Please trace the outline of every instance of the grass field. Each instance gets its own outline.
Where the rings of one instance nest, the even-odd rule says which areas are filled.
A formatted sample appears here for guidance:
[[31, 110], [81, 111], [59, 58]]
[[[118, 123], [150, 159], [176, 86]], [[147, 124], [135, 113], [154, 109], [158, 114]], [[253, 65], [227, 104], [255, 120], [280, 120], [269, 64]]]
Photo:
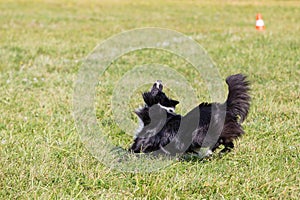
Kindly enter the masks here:
[[[91, 1], [52, 0], [44, 1], [10, 1], [0, 0], [0, 173], [0, 199], [192, 199], [298, 199], [300, 192], [300, 50], [300, 3], [296, 1], [266, 1], [262, 2], [238, 1], [162, 1], [155, 0], [145, 1]], [[78, 72], [84, 58], [93, 50], [96, 45], [113, 35], [123, 31], [143, 27], [161, 27], [178, 31], [193, 38], [207, 50], [224, 79], [229, 75], [240, 72], [248, 75], [249, 79], [252, 83], [252, 104], [249, 116], [244, 125], [246, 132], [245, 136], [237, 142], [235, 150], [221, 158], [216, 157], [208, 161], [176, 162], [161, 170], [150, 173], [129, 173], [110, 169], [93, 157], [82, 143], [75, 127], [72, 104], [74, 87]], [[132, 139], [115, 125], [112, 118], [111, 96], [115, 83], [134, 65], [153, 62], [169, 65], [185, 76], [198, 94], [199, 102], [210, 101], [207, 91], [200, 86], [203, 82], [183, 60], [169, 53], [147, 50], [136, 53], [130, 53], [115, 61], [100, 80], [106, 87], [97, 89], [96, 114], [100, 124], [115, 144], [125, 148], [129, 146]], [[261, 12], [267, 29], [263, 32], [256, 32], [255, 27], [255, 14]], [[140, 95], [136, 92], [136, 102], [131, 100], [132, 108], [139, 103]]]

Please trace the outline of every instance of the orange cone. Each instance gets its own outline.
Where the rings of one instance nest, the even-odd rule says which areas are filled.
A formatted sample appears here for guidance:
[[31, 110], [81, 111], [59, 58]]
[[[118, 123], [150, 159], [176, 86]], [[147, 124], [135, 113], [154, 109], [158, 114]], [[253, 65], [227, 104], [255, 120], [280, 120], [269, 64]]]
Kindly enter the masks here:
[[256, 17], [256, 30], [263, 31], [261, 30], [265, 30], [264, 22], [262, 18], [262, 15], [261, 14], [257, 14]]

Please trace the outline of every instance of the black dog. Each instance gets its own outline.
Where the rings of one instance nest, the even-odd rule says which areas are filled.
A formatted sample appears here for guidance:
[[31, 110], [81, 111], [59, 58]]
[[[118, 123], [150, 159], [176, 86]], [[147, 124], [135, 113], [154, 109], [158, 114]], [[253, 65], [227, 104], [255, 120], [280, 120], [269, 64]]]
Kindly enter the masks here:
[[241, 123], [246, 119], [250, 107], [249, 84], [244, 75], [240, 74], [236, 74], [228, 77], [226, 81], [229, 91], [227, 99], [225, 103], [202, 103], [184, 116], [179, 115], [175, 113], [175, 107], [179, 102], [171, 99], [165, 95], [161, 81], [157, 81], [153, 86], [150, 92], [143, 93], [143, 98], [146, 106], [136, 111], [137, 116], [142, 120], [143, 126], [136, 136], [132, 145], [129, 150], [135, 153], [145, 152], [146, 153], [153, 152], [171, 155], [175, 155], [183, 153], [199, 153], [201, 148], [208, 148], [207, 155], [211, 154], [215, 150], [221, 145], [225, 146], [222, 152], [228, 151], [234, 147], [233, 141], [244, 133]]

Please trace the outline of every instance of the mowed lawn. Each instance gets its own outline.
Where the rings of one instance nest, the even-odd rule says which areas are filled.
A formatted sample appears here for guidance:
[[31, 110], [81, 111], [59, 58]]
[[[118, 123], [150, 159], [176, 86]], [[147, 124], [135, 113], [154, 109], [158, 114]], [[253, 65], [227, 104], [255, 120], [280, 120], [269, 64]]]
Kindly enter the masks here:
[[[207, 199], [298, 199], [300, 192], [300, 38], [300, 1], [170, 1], [161, 1], [157, 0], [143, 1], [124, 0], [114, 1], [71, 0], [27, 1], [0, 0], [0, 199]], [[100, 42], [113, 35], [128, 30], [143, 27], [161, 27], [178, 31], [192, 38], [205, 48], [217, 67], [223, 79], [232, 74], [243, 73], [247, 75], [252, 84], [252, 102], [250, 114], [244, 125], [246, 133], [236, 144], [236, 148], [231, 152], [221, 157], [215, 156], [209, 160], [201, 161], [178, 161], [160, 170], [150, 173], [131, 173], [111, 169], [94, 158], [83, 144], [75, 127], [73, 116], [73, 93], [77, 74], [84, 59]], [[111, 99], [114, 86], [123, 75], [134, 66], [141, 64], [158, 63], [171, 66], [188, 80], [197, 93], [199, 102], [211, 100], [202, 78], [182, 59], [167, 52], [151, 50], [145, 50], [123, 56], [116, 60], [99, 80], [100, 85], [106, 87], [98, 87], [96, 97], [96, 114], [99, 124], [115, 145], [128, 148], [132, 138], [115, 124], [112, 116]], [[255, 31], [255, 15], [261, 12], [267, 29], [263, 32]], [[138, 105], [142, 104], [140, 93], [136, 91], [132, 95], [131, 106], [132, 110]]]

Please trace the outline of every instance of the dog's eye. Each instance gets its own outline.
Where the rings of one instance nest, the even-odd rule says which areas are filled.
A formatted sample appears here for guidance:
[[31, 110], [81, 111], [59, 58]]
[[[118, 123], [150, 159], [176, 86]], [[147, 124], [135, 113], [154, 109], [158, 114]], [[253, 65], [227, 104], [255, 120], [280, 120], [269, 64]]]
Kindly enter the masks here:
[[169, 109], [169, 112], [173, 112], [173, 110], [171, 109]]

